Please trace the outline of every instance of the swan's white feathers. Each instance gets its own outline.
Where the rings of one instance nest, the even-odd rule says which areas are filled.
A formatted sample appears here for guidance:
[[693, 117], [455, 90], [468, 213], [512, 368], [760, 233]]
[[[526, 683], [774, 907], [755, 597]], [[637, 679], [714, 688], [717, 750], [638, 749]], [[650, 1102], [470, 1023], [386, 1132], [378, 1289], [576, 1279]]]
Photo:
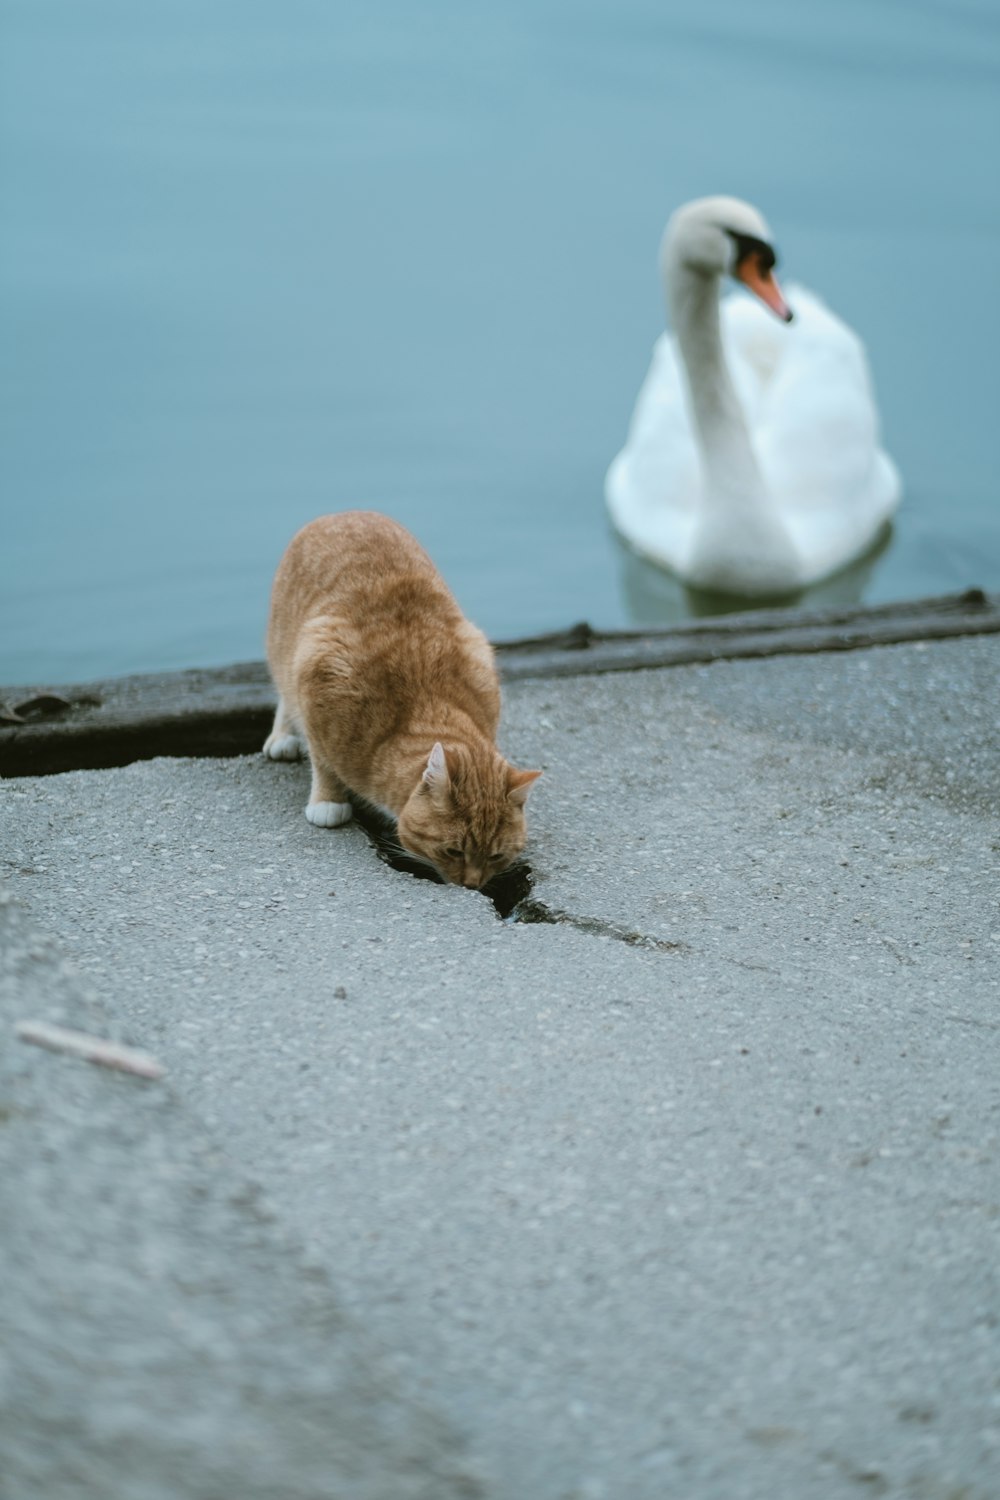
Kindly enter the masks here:
[[[895, 510], [900, 498], [900, 480], [892, 461], [879, 449], [877, 413], [862, 342], [814, 293], [793, 284], [784, 293], [796, 319], [786, 326], [742, 290], [724, 297], [721, 307], [721, 331], [726, 360], [750, 433], [771, 511], [781, 521], [798, 555], [799, 587], [827, 576], [867, 550]], [[615, 525], [637, 552], [683, 576], [689, 567], [702, 485], [701, 463], [693, 432], [687, 390], [679, 349], [673, 336], [667, 332], [657, 340], [648, 374], [639, 393], [625, 446], [610, 466], [606, 487], [608, 506]]]

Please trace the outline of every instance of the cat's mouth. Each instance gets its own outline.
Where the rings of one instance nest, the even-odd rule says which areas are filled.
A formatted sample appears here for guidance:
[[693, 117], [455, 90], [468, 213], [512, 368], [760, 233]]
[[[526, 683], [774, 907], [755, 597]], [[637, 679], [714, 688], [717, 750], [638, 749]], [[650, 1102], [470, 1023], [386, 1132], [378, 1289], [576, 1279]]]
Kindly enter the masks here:
[[[417, 878], [444, 884], [448, 883], [433, 865], [407, 851], [398, 841], [394, 823], [379, 809], [360, 800], [353, 802], [355, 819], [364, 830], [379, 858], [394, 868]], [[491, 901], [500, 917], [505, 920], [529, 894], [533, 885], [533, 876], [529, 865], [522, 857], [480, 887], [479, 891]]]

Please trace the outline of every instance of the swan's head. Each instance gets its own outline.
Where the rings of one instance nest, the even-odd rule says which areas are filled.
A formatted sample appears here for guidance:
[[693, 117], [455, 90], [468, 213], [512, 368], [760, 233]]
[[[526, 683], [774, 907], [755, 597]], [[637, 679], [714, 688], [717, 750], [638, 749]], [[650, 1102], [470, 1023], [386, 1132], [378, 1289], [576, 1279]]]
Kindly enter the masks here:
[[693, 201], [676, 210], [668, 223], [661, 249], [661, 265], [667, 282], [672, 285], [683, 271], [709, 277], [731, 276], [740, 281], [785, 322], [791, 322], [793, 316], [784, 299], [773, 274], [777, 259], [769, 227], [760, 212], [747, 202], [732, 197], [716, 196]]

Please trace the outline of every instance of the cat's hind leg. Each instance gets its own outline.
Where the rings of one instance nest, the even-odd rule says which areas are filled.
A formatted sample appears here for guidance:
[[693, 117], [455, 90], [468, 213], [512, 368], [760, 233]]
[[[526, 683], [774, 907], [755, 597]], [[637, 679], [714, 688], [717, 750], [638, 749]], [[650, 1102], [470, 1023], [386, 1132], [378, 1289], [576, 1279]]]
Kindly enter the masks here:
[[280, 761], [293, 761], [303, 757], [305, 750], [303, 742], [286, 710], [283, 700], [279, 699], [273, 727], [263, 747], [263, 753], [267, 758]]
[[310, 823], [322, 827], [337, 827], [349, 822], [353, 813], [346, 786], [325, 766], [313, 758], [312, 767], [312, 786], [305, 814]]

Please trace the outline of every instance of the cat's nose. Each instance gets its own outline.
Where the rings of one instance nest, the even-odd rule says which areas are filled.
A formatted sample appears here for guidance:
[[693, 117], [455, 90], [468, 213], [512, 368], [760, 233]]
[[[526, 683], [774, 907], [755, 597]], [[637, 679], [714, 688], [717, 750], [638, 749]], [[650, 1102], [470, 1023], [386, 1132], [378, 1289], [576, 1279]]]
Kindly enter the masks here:
[[463, 869], [462, 883], [466, 888], [475, 889], [479, 889], [483, 881], [483, 872], [467, 866]]

